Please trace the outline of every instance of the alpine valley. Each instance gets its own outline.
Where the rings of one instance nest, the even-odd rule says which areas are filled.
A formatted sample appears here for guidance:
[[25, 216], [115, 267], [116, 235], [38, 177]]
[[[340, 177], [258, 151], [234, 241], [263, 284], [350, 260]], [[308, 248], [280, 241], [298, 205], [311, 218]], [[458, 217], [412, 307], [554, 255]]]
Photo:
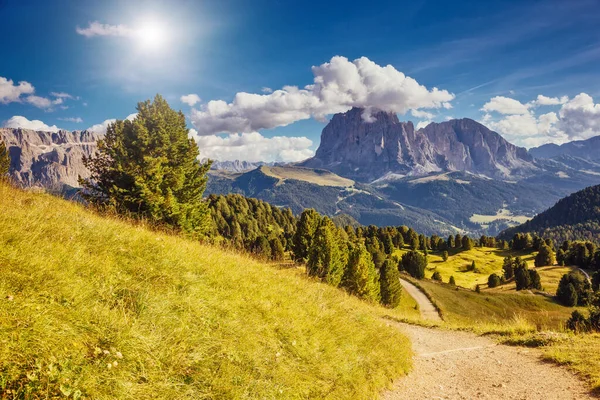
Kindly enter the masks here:
[[[314, 157], [296, 164], [255, 163], [239, 161], [222, 161], [213, 163], [206, 194], [237, 193], [263, 200], [280, 207], [289, 207], [296, 215], [306, 208], [314, 208], [320, 213], [332, 216], [342, 224], [406, 225], [426, 234], [440, 234], [461, 233], [494, 235], [507, 228], [521, 224], [568, 195], [589, 186], [600, 184], [600, 137], [558, 145], [546, 145], [528, 150], [514, 145], [476, 121], [469, 119], [456, 119], [416, 129], [412, 122], [401, 122], [395, 113], [376, 112], [366, 122], [363, 109], [354, 108], [345, 113], [335, 114], [322, 131], [320, 144]], [[80, 157], [94, 153], [97, 136], [86, 131], [60, 131], [56, 133], [4, 128], [0, 130], [0, 138], [7, 143], [12, 158], [11, 173], [22, 186], [41, 186], [71, 192], [76, 185], [78, 176], [88, 176]]]

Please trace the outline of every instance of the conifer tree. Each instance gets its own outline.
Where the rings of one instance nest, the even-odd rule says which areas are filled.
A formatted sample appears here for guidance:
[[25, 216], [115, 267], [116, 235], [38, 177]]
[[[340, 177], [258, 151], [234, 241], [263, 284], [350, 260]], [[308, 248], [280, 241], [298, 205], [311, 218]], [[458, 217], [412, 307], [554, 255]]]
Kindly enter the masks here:
[[7, 148], [4, 142], [0, 140], [0, 181], [8, 179], [9, 170], [11, 161], [9, 153]]
[[337, 287], [342, 280], [348, 259], [347, 247], [341, 238], [337, 228], [330, 218], [326, 217], [321, 220], [320, 225], [316, 231], [309, 250], [309, 254], [306, 267], [308, 274], [319, 278], [331, 285]]
[[279, 239], [280, 238], [274, 237], [276, 238], [271, 239], [270, 243], [271, 251], [271, 260], [276, 261], [281, 261], [283, 260], [285, 251], [284, 252], [284, 247]]
[[132, 216], [147, 219], [153, 222], [172, 226], [194, 235], [203, 235], [210, 229], [210, 215], [206, 203], [202, 199], [207, 181], [207, 173], [212, 163], [200, 164], [197, 159], [199, 155], [199, 150], [194, 140], [189, 138], [184, 113], [172, 110], [162, 96], [158, 95], [153, 100], [138, 103], [137, 115], [133, 121], [117, 121], [109, 125], [105, 137], [98, 142], [98, 150], [94, 156], [84, 158], [84, 164], [91, 172], [90, 179], [80, 179], [83, 189], [82, 196], [91, 203], [109, 207]]
[[306, 209], [302, 212], [298, 222], [295, 234], [292, 240], [293, 259], [297, 262], [306, 262], [308, 258], [308, 253], [311, 246], [313, 237], [317, 228], [318, 228], [321, 219], [318, 213], [313, 209]]
[[381, 297], [381, 303], [391, 308], [395, 308], [399, 305], [402, 293], [402, 287], [400, 283], [400, 275], [397, 266], [389, 259], [383, 263], [380, 283]]
[[406, 271], [413, 277], [417, 279], [423, 279], [425, 274], [425, 269], [427, 265], [427, 258], [420, 253], [416, 251], [409, 251], [403, 255], [401, 260], [399, 264], [399, 269]]
[[456, 284], [454, 276], [451, 276], [449, 279], [449, 285], [454, 286], [456, 286]]
[[545, 244], [539, 244], [539, 251], [535, 258], [534, 263], [535, 267], [549, 266], [554, 265], [555, 260], [554, 258], [554, 254], [551, 248]]
[[344, 285], [350, 293], [367, 300], [378, 302], [380, 298], [380, 292], [379, 275], [369, 253], [361, 243], [352, 248], [350, 252], [347, 268], [344, 280]]

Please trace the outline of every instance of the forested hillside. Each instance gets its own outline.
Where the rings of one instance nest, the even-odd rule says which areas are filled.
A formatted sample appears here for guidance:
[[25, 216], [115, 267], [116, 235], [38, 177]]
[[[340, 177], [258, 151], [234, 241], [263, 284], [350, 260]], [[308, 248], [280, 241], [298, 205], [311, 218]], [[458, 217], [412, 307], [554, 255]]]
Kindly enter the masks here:
[[584, 240], [600, 242], [600, 184], [584, 189], [558, 201], [555, 206], [539, 214], [531, 220], [519, 226], [504, 231], [499, 237], [504, 238], [510, 238], [514, 233], [521, 232], [535, 233], [542, 237], [552, 239], [557, 243], [561, 243], [566, 240]]

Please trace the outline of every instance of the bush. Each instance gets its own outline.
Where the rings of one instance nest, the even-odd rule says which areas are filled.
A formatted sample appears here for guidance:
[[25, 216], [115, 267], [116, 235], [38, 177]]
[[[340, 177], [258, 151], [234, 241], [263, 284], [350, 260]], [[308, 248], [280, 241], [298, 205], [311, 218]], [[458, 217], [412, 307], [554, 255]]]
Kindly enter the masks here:
[[501, 281], [501, 277], [494, 273], [488, 277], [488, 287], [490, 288], [494, 288], [500, 285]]
[[399, 269], [407, 272], [413, 277], [417, 279], [423, 279], [425, 275], [425, 269], [427, 265], [427, 258], [417, 251], [409, 251], [403, 255], [399, 265]]
[[456, 286], [456, 284], [454, 276], [451, 276], [449, 279], [449, 284], [453, 286]]
[[538, 253], [535, 258], [535, 262], [534, 263], [535, 267], [539, 267], [553, 265], [555, 264], [554, 254], [552, 250], [549, 246], [545, 245], [541, 245]]
[[448, 256], [448, 251], [443, 251], [442, 254], [442, 259], [445, 263], [448, 259], [449, 255]]
[[478, 283], [475, 288], [475, 292], [478, 293], [482, 292], [481, 291], [480, 286]]
[[590, 329], [589, 321], [578, 309], [572, 312], [570, 319], [566, 323], [567, 328], [576, 332], [588, 332]]
[[431, 279], [437, 281], [441, 282], [442, 281], [442, 277], [439, 271], [435, 271], [432, 276]]

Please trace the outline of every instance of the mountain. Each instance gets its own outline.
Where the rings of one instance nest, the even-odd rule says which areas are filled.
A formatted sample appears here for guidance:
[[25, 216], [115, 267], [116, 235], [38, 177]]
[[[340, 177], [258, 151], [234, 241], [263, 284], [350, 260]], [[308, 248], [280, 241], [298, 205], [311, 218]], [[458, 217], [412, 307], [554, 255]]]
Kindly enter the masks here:
[[[237, 160], [229, 161], [223, 161], [213, 160], [211, 167], [212, 170], [233, 172], [238, 173], [249, 171], [255, 169], [260, 166], [267, 164], [263, 162], [253, 162]], [[202, 159], [201, 162], [205, 163], [208, 159]]]
[[0, 138], [7, 146], [11, 159], [11, 175], [18, 184], [25, 187], [42, 187], [61, 190], [65, 187], [78, 187], [78, 176], [89, 177], [89, 172], [83, 164], [82, 157], [91, 155], [97, 148], [96, 141], [100, 138], [97, 134], [87, 131], [70, 131], [47, 132], [24, 129], [0, 128]]
[[569, 142], [561, 145], [551, 144], [546, 144], [529, 150], [531, 155], [536, 158], [553, 158], [563, 156], [568, 156], [575, 157], [587, 160], [600, 160], [600, 136], [596, 136], [589, 139]]
[[433, 123], [416, 131], [412, 122], [400, 122], [394, 113], [378, 112], [373, 115], [373, 122], [367, 122], [362, 117], [364, 110], [356, 108], [347, 112], [334, 115], [322, 132], [320, 145], [314, 157], [300, 164], [305, 167], [324, 168], [346, 177], [364, 182], [370, 182], [389, 174], [404, 176], [418, 176], [436, 172], [463, 171], [498, 179], [504, 179], [516, 176], [525, 176], [538, 170], [526, 149], [512, 145], [499, 135], [473, 120], [467, 119], [452, 120], [440, 123]]
[[588, 240], [600, 243], [600, 184], [576, 192], [560, 200], [552, 207], [536, 216], [528, 222], [503, 232], [500, 236], [509, 239], [516, 233], [523, 232], [535, 233], [544, 238], [551, 238], [560, 243], [565, 240]]

